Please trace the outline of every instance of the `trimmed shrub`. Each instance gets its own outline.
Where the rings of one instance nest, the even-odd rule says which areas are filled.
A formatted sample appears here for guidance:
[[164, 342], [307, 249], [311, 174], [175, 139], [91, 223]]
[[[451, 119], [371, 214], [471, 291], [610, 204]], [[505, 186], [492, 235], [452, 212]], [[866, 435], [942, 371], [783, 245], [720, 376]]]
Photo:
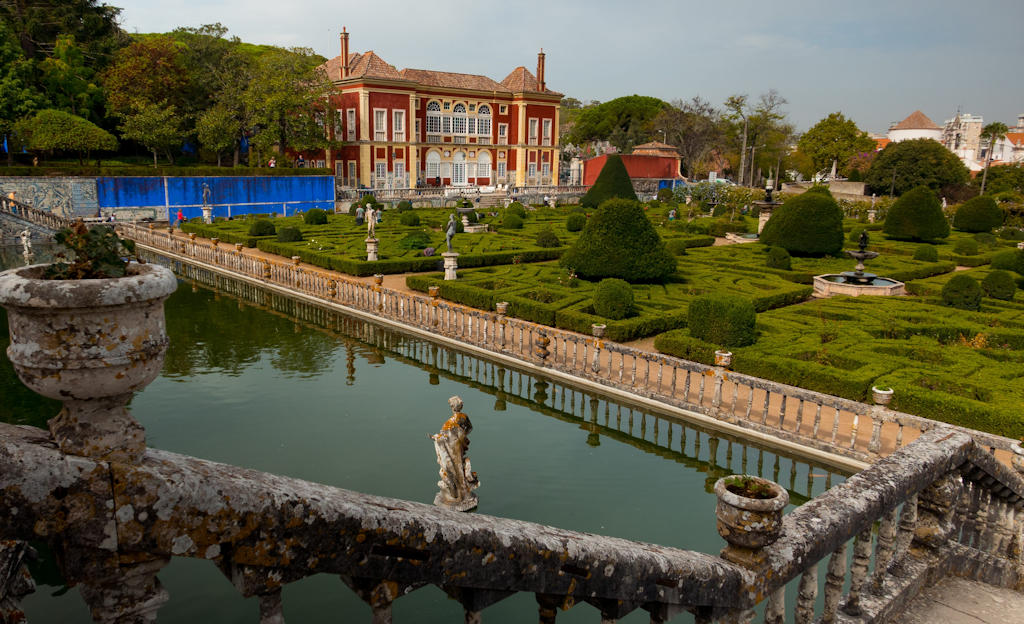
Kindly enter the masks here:
[[594, 280], [610, 277], [620, 278], [630, 282], [663, 281], [676, 271], [676, 259], [667, 249], [638, 202], [634, 200], [614, 199], [603, 203], [586, 225], [575, 245], [566, 251], [561, 260], [562, 266], [574, 268], [581, 278]]
[[374, 194], [366, 194], [357, 202], [365, 207], [370, 205], [374, 205], [377, 203]]
[[986, 296], [995, 299], [1009, 301], [1013, 299], [1017, 287], [1016, 282], [1013, 277], [1009, 272], [1002, 270], [991, 271], [981, 282], [981, 287]]
[[791, 255], [804, 256], [818, 256], [839, 254], [844, 243], [842, 210], [830, 194], [816, 191], [805, 193], [789, 199], [780, 207], [775, 210], [760, 235], [760, 240], [766, 244], [785, 248]]
[[307, 225], [324, 225], [328, 223], [328, 216], [325, 210], [314, 208], [305, 212], [303, 216], [304, 223]]
[[827, 185], [819, 184], [815, 184], [805, 192], [824, 195], [829, 197], [833, 197], [829, 187]]
[[891, 207], [885, 220], [884, 231], [889, 237], [897, 240], [930, 241], [948, 237], [950, 230], [949, 224], [942, 211], [940, 201], [933, 191], [923, 186], [911, 190], [901, 196]]
[[270, 236], [276, 234], [276, 228], [272, 222], [266, 219], [257, 219], [251, 225], [248, 232], [250, 236]]
[[979, 310], [982, 293], [980, 285], [974, 277], [961, 273], [952, 277], [943, 287], [941, 291], [941, 298], [944, 305], [965, 310]]
[[616, 154], [609, 154], [594, 184], [580, 200], [580, 205], [589, 208], [596, 208], [610, 199], [617, 198], [637, 201], [637, 198], [633, 186], [620, 155]]
[[397, 205], [397, 212], [405, 212], [413, 210], [413, 207], [410, 201], [406, 200], [401, 200]]
[[686, 255], [687, 241], [680, 239], [673, 239], [666, 242], [666, 249], [675, 256]]
[[1024, 250], [1005, 250], [997, 253], [992, 256], [991, 265], [992, 269], [1012, 271], [1024, 276]]
[[1002, 225], [1004, 218], [1004, 214], [1002, 210], [990, 196], [978, 196], [966, 201], [957, 209], [953, 221], [953, 227], [958, 230], [968, 232], [988, 232]]
[[775, 246], [768, 249], [766, 260], [766, 265], [770, 268], [785, 270], [791, 270], [791, 256], [785, 248]]
[[431, 238], [430, 235], [424, 232], [414, 232], [407, 235], [396, 243], [400, 249], [408, 250], [417, 249], [425, 249], [429, 247], [431, 242]]
[[474, 224], [478, 223], [479, 219], [478, 215], [475, 210], [463, 213], [467, 220], [470, 224]]
[[989, 247], [993, 247], [998, 244], [998, 240], [995, 235], [987, 232], [980, 232], [973, 235], [973, 239], [981, 246]]
[[556, 234], [551, 229], [546, 229], [539, 232], [536, 239], [536, 246], [544, 248], [560, 247], [563, 244]]
[[753, 344], [756, 338], [755, 326], [756, 322], [756, 313], [752, 302], [742, 297], [718, 294], [699, 296], [690, 303], [688, 311], [688, 326], [692, 337], [717, 345], [731, 348]]
[[511, 229], [523, 229], [523, 219], [515, 213], [507, 213], [502, 220], [502, 226]]
[[978, 254], [979, 250], [979, 246], [977, 241], [973, 239], [960, 239], [955, 242], [953, 252], [958, 255], [973, 256]]
[[399, 214], [399, 221], [401, 225], [408, 226], [419, 226], [421, 222], [420, 220], [420, 216], [414, 212], [410, 211], [406, 211]]
[[672, 201], [674, 197], [674, 193], [672, 189], [664, 187], [657, 191], [656, 199], [660, 202], [668, 202]]
[[513, 214], [518, 216], [522, 219], [526, 219], [527, 215], [527, 212], [524, 206], [518, 201], [511, 202], [506, 208], [504, 214], [507, 215]]
[[635, 312], [633, 288], [626, 281], [614, 278], [607, 278], [598, 283], [594, 290], [593, 307], [596, 315], [613, 320], [620, 320], [630, 316]]
[[926, 244], [922, 244], [917, 247], [913, 255], [913, 259], [916, 260], [928, 262], [938, 262], [938, 251], [934, 245]]
[[569, 232], [574, 232], [581, 231], [586, 224], [587, 220], [585, 214], [577, 213], [573, 213], [568, 216], [566, 222], [566, 227]]
[[295, 227], [282, 227], [277, 233], [277, 242], [295, 242], [303, 240], [302, 231]]
[[1007, 226], [1000, 229], [998, 236], [1000, 239], [1016, 241], [1024, 241], [1024, 230], [1014, 227]]
[[866, 228], [858, 226], [851, 229], [850, 232], [846, 239], [850, 242], [858, 243], [862, 232], [865, 231]]

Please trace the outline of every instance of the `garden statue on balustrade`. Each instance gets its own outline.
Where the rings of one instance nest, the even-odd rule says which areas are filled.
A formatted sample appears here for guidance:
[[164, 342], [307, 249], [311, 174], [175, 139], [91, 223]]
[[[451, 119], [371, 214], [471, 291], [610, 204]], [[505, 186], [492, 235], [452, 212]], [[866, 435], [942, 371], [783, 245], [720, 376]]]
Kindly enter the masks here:
[[472, 425], [467, 415], [462, 412], [463, 404], [461, 397], [453, 396], [448, 401], [453, 413], [443, 425], [440, 432], [429, 437], [433, 440], [440, 471], [439, 491], [434, 500], [435, 505], [458, 511], [468, 511], [477, 507], [478, 499], [474, 491], [480, 484], [477, 474], [472, 471], [470, 461], [467, 453], [470, 442], [468, 436], [472, 429]]

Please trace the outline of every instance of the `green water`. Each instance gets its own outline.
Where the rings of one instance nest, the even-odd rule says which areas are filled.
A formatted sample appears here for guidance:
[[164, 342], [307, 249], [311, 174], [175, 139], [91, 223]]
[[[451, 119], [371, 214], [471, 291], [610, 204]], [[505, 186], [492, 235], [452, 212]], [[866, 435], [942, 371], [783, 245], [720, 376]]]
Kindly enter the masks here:
[[[733, 472], [758, 473], [781, 482], [797, 504], [843, 480], [838, 474], [600, 396], [545, 380], [204, 272], [178, 266], [188, 275], [165, 306], [170, 344], [162, 375], [132, 400], [132, 412], [146, 428], [149, 446], [365, 492], [430, 503], [436, 491], [437, 469], [433, 448], [425, 434], [435, 432], [448, 415], [447, 398], [459, 394], [473, 423], [471, 459], [481, 478], [479, 513], [505, 516], [573, 529], [715, 553], [725, 544], [715, 532], [713, 482]], [[258, 622], [257, 602], [242, 598], [210, 561], [176, 559], [159, 575], [172, 598], [160, 611], [160, 623]], [[339, 579], [320, 575], [284, 588], [285, 616], [290, 623], [368, 621], [370, 610]], [[24, 603], [30, 622], [89, 622], [88, 614], [77, 590], [66, 590], [46, 558], [35, 570], [39, 587]], [[0, 362], [3, 420], [42, 426], [59, 408], [21, 387], [5, 357]], [[461, 608], [435, 587], [425, 587], [394, 603], [397, 622], [461, 622]], [[486, 610], [487, 622], [533, 621], [537, 603], [526, 594], [511, 597]], [[559, 616], [559, 621], [594, 622], [597, 610], [582, 604]], [[646, 622], [646, 613], [639, 610], [624, 621]]]

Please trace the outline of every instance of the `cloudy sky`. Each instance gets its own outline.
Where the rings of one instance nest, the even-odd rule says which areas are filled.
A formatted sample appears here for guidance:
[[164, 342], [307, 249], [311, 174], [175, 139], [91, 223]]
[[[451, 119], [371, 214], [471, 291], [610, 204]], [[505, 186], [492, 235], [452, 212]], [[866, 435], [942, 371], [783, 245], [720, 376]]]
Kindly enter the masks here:
[[796, 0], [715, 2], [684, 0], [521, 0], [514, 2], [471, 2], [283, 0], [105, 0], [122, 8], [121, 25], [128, 32], [166, 32], [176, 27], [221, 22], [245, 42], [306, 47], [329, 58], [339, 54], [338, 33], [346, 25], [353, 51], [373, 50], [398, 69], [408, 67], [483, 74], [499, 80], [519, 64], [534, 71], [540, 47], [547, 53], [546, 76], [549, 87], [586, 102], [639, 93], [671, 100], [699, 95], [718, 104], [735, 92], [755, 96], [774, 87], [787, 99], [790, 119], [803, 131], [831, 112], [841, 111], [868, 131], [880, 132], [918, 108], [939, 124], [960, 110], [1012, 125], [1024, 110], [1024, 0], [869, 0], [847, 1]]

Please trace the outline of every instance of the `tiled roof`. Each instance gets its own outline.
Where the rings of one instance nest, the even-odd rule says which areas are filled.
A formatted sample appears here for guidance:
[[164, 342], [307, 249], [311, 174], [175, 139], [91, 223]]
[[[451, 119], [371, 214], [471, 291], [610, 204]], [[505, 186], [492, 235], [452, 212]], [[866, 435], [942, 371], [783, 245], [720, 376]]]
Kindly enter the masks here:
[[[362, 77], [401, 80], [402, 76], [396, 69], [381, 58], [372, 51], [361, 53], [349, 53], [349, 77]], [[341, 80], [341, 55], [330, 59], [323, 65], [330, 80]]]
[[489, 91], [507, 91], [504, 87], [490, 78], [482, 75], [477, 75], [406, 68], [398, 73], [404, 78], [425, 85], [452, 88]]
[[[520, 66], [513, 70], [506, 78], [501, 81], [501, 84], [514, 93], [521, 92], [530, 92], [539, 93], [537, 78], [524, 67]], [[556, 95], [562, 95], [556, 92], [546, 88], [542, 93]]]
[[634, 146], [633, 150], [669, 150], [676, 151], [675, 147], [668, 144], [661, 142], [653, 141], [651, 142]]
[[1024, 146], [1024, 132], [1008, 132], [1006, 135], [1007, 140], [1011, 142], [1014, 146]]
[[892, 130], [913, 129], [942, 129], [918, 109], [906, 118], [891, 128]]
[[891, 141], [887, 138], [877, 138], [873, 140], [875, 140], [876, 144], [876, 151], [879, 151], [885, 148]]

